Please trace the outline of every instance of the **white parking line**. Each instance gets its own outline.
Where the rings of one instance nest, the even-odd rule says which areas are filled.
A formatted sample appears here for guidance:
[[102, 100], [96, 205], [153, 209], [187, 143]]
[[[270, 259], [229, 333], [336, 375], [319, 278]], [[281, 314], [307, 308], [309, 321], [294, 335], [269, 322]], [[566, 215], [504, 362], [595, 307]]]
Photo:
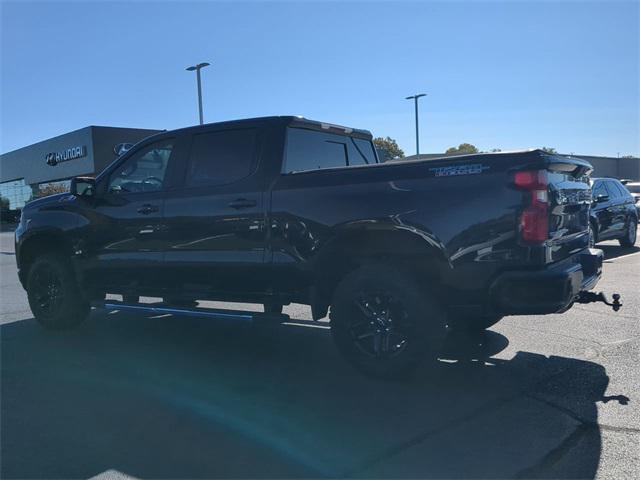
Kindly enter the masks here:
[[640, 254], [640, 251], [638, 251], [625, 255], [613, 258], [614, 259], [606, 260], [609, 261], [614, 261], [626, 258], [632, 256]]

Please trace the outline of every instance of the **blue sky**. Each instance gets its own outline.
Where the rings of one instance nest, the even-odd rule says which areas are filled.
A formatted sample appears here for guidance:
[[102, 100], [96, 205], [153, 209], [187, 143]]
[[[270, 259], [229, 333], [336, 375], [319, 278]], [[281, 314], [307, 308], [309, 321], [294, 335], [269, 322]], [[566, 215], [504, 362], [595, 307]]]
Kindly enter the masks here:
[[100, 125], [171, 129], [197, 123], [195, 76], [183, 68], [204, 60], [213, 64], [203, 71], [205, 121], [290, 113], [371, 130], [376, 135], [395, 137], [408, 155], [415, 152], [413, 105], [403, 97], [422, 91], [429, 95], [421, 100], [421, 152], [439, 152], [465, 141], [484, 149], [553, 146], [560, 151], [600, 155], [639, 154], [640, 2], [521, 1], [385, 2], [76, 2], [1, 1], [0, 151], [5, 152], [88, 125]]

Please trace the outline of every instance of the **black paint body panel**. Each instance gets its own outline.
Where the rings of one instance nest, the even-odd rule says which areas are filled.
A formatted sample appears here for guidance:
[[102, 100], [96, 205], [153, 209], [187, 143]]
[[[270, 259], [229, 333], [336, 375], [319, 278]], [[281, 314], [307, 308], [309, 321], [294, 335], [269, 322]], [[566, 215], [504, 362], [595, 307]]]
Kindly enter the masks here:
[[[329, 266], [363, 253], [380, 259], [401, 257], [416, 267], [427, 269], [443, 302], [450, 307], [471, 306], [490, 310], [489, 288], [505, 272], [545, 269], [582, 251], [588, 246], [589, 185], [582, 177], [591, 167], [582, 160], [549, 155], [541, 151], [471, 155], [424, 161], [407, 161], [281, 174], [288, 126], [340, 132], [339, 127], [322, 125], [294, 117], [270, 117], [187, 128], [150, 137], [115, 162], [97, 178], [96, 198], [64, 196], [33, 202], [26, 207], [16, 235], [18, 264], [22, 273], [29, 258], [20, 254], [32, 238], [54, 232], [67, 247], [81, 281], [95, 290], [161, 296], [174, 294], [201, 299], [262, 302], [275, 297], [284, 303], [292, 301], [307, 303], [324, 302], [319, 286], [330, 275]], [[256, 171], [236, 183], [216, 187], [184, 188], [183, 183], [192, 134], [208, 130], [221, 130], [241, 127], [259, 130]], [[170, 180], [165, 192], [132, 194], [115, 199], [100, 189], [113, 169], [141, 146], [168, 136], [177, 139], [176, 158], [169, 170]], [[542, 245], [526, 245], [519, 241], [519, 216], [528, 203], [528, 194], [512, 186], [515, 170], [549, 169], [550, 173], [550, 239]], [[138, 214], [141, 204], [158, 206], [154, 214]], [[370, 140], [371, 133], [354, 129], [347, 134]], [[553, 165], [569, 165], [581, 174], [570, 175]]]

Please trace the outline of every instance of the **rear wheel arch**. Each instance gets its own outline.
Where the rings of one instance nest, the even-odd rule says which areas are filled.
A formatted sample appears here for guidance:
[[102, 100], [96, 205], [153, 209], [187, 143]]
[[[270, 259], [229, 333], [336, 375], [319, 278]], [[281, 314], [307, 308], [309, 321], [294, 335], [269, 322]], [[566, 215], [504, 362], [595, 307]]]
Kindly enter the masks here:
[[335, 289], [341, 280], [351, 272], [366, 264], [382, 262], [400, 267], [412, 274], [417, 282], [427, 282], [438, 285], [448, 264], [442, 251], [419, 235], [405, 230], [391, 229], [378, 231], [362, 230], [343, 232], [327, 242], [315, 261], [314, 282], [311, 303], [314, 320], [326, 316]]

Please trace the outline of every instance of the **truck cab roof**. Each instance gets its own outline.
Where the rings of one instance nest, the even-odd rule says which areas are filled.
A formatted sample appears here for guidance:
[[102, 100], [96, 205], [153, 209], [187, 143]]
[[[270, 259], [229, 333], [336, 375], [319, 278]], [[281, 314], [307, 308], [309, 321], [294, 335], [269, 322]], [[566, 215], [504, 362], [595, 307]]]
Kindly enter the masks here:
[[345, 135], [371, 140], [373, 137], [371, 132], [367, 130], [353, 128], [335, 124], [310, 119], [300, 116], [286, 115], [288, 116], [270, 116], [231, 120], [186, 127], [169, 131], [164, 131], [158, 134], [158, 136], [173, 132], [187, 133], [214, 128], [219, 128], [224, 129], [236, 127], [258, 126], [279, 125], [285, 127], [290, 127], [301, 128]]

